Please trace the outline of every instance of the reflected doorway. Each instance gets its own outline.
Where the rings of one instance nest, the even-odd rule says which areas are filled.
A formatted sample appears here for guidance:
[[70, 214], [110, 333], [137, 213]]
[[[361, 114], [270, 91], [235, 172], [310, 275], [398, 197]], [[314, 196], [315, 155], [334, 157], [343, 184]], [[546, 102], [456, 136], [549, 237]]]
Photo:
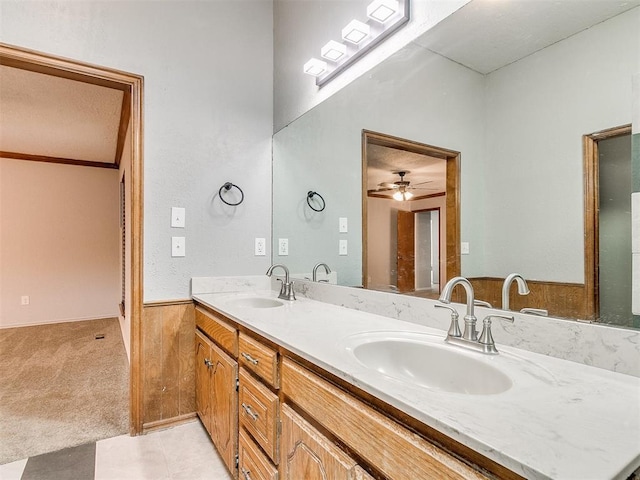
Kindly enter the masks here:
[[363, 132], [363, 287], [370, 289], [438, 298], [440, 287], [449, 279], [460, 274], [459, 209], [459, 153], [454, 151], [369, 131]]
[[610, 129], [585, 136], [585, 187], [586, 232], [585, 257], [587, 301], [589, 318], [605, 323], [630, 327], [640, 327], [640, 316], [633, 316], [631, 309], [632, 286], [631, 251], [631, 198], [632, 186], [631, 155], [631, 127], [627, 125]]

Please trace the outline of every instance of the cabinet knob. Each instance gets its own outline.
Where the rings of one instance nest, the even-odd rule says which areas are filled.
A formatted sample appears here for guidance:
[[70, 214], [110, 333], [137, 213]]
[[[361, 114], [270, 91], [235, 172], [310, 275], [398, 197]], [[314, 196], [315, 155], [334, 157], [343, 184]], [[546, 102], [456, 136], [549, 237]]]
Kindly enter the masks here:
[[259, 361], [259, 360], [254, 358], [249, 354], [245, 352], [242, 352], [241, 355], [249, 362], [254, 365], [258, 365]]
[[252, 480], [250, 475], [250, 471], [243, 468], [241, 469], [243, 476], [244, 480]]
[[251, 406], [244, 403], [241, 404], [242, 408], [245, 412], [245, 413], [251, 417], [253, 421], [257, 421], [259, 417], [259, 415], [252, 410]]
[[208, 367], [212, 367], [213, 366], [213, 362], [211, 362], [211, 360], [205, 358], [204, 360], [204, 364]]

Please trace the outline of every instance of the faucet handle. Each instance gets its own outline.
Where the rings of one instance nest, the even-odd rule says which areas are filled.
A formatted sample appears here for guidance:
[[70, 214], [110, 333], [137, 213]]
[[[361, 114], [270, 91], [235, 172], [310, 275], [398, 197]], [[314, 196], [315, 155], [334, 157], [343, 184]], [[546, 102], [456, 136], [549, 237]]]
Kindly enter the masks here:
[[491, 304], [489, 302], [481, 300], [475, 299], [474, 301], [474, 305], [476, 306], [480, 306], [489, 308], [493, 308]]
[[459, 315], [456, 309], [450, 306], [442, 304], [436, 303], [434, 306], [437, 308], [443, 308], [447, 309], [451, 311], [451, 323], [448, 332], [448, 336], [457, 337], [461, 337], [462, 335], [458, 322]]
[[493, 318], [510, 321], [509, 322], [514, 324], [514, 317], [512, 316], [497, 314], [487, 315], [483, 320], [483, 329], [480, 336], [478, 340], [479, 343], [492, 346], [496, 344], [495, 343], [491, 333], [491, 318]]
[[544, 309], [532, 308], [525, 307], [520, 310], [521, 313], [525, 313], [530, 314], [542, 316], [548, 316], [548, 310]]

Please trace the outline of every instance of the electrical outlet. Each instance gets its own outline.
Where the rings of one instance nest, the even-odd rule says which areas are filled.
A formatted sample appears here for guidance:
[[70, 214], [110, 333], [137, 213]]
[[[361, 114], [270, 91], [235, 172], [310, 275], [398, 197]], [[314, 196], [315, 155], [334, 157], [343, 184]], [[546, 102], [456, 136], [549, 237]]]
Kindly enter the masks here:
[[348, 231], [348, 219], [345, 217], [340, 217], [339, 220], [339, 232], [342, 233], [347, 233]]
[[287, 256], [288, 254], [288, 239], [284, 238], [280, 238], [278, 241], [278, 255], [281, 256]]
[[176, 228], [185, 228], [185, 208], [179, 207], [172, 207], [171, 212], [171, 227]]
[[172, 257], [185, 257], [185, 237], [172, 237]]
[[469, 254], [470, 252], [469, 242], [461, 242], [460, 247], [461, 245], [461, 251], [460, 253], [464, 255]]
[[22, 296], [21, 297], [21, 305], [24, 306], [25, 306], [30, 304], [30, 297], [26, 295]]
[[346, 239], [343, 239], [339, 240], [339, 255], [348, 255], [348, 243]]
[[264, 238], [255, 238], [255, 251], [254, 255], [257, 256], [265, 256], [266, 254], [266, 239]]

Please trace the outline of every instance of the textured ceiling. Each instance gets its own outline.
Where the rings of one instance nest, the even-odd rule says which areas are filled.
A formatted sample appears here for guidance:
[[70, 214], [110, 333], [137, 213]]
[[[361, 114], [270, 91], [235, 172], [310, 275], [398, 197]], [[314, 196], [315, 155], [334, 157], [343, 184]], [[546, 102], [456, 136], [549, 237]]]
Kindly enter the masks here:
[[483, 74], [489, 73], [610, 18], [640, 5], [640, 0], [473, 0], [417, 39], [415, 43]]
[[0, 71], [0, 151], [19, 153], [25, 155], [40, 156], [110, 164], [116, 163], [116, 154], [123, 96], [123, 91], [2, 65]]
[[[380, 183], [392, 183], [401, 179], [398, 175], [392, 172], [407, 171], [404, 180], [410, 182], [410, 186], [417, 188], [411, 192], [418, 196], [427, 195], [444, 192], [446, 188], [446, 160], [383, 146], [368, 144], [367, 149], [367, 190], [377, 190]], [[390, 196], [395, 192], [387, 191], [379, 194]]]

